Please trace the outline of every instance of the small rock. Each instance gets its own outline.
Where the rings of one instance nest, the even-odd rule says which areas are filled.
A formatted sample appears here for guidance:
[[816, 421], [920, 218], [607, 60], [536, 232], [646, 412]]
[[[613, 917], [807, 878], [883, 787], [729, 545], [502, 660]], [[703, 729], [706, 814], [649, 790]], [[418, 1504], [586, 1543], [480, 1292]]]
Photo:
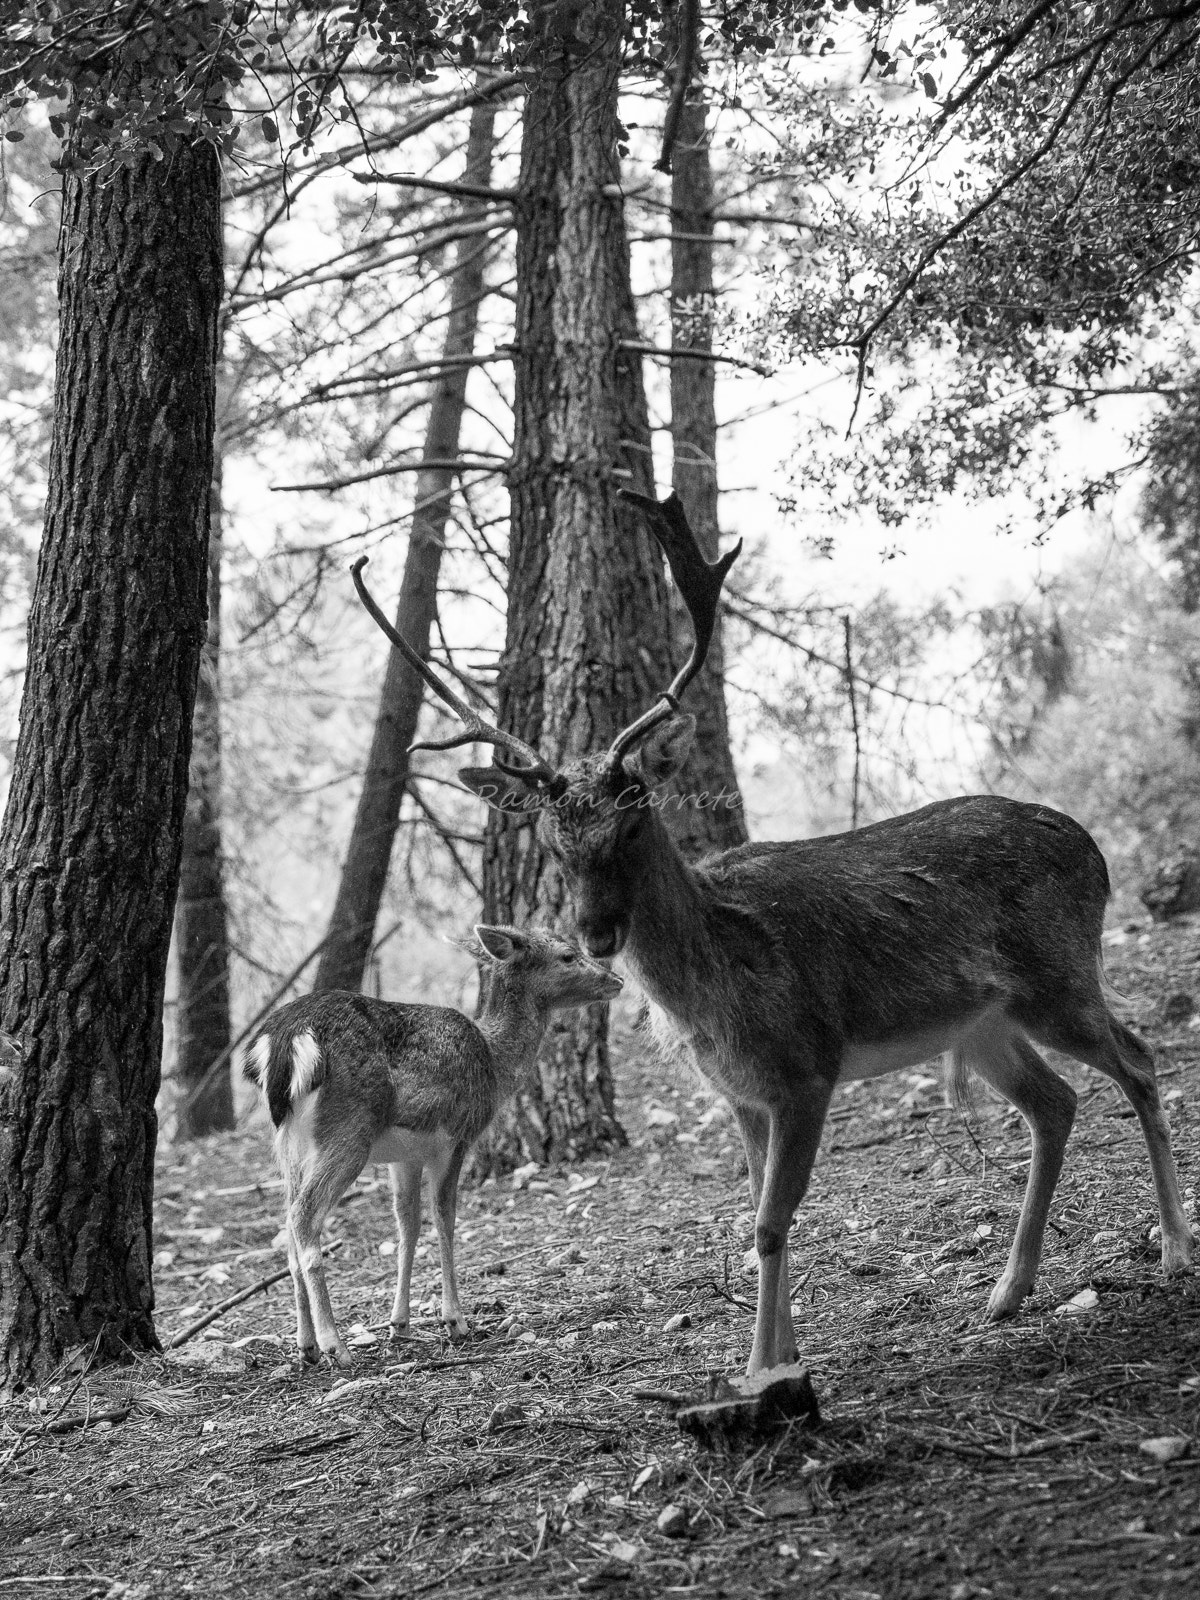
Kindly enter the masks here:
[[1172, 993], [1163, 1001], [1161, 1011], [1163, 1020], [1168, 1023], [1178, 1023], [1188, 1020], [1196, 1010], [1195, 998], [1187, 991], [1179, 990]]
[[1139, 1445], [1139, 1451], [1161, 1464], [1165, 1464], [1179, 1460], [1187, 1454], [1191, 1440], [1185, 1436], [1160, 1436], [1141, 1441]]
[[583, 1503], [593, 1492], [593, 1486], [586, 1480], [581, 1480], [571, 1489], [566, 1498], [566, 1505], [571, 1506], [577, 1506]]
[[501, 1402], [494, 1407], [487, 1420], [484, 1431], [492, 1435], [507, 1426], [512, 1426], [524, 1421], [525, 1412], [522, 1406], [515, 1402]]
[[586, 1259], [577, 1245], [573, 1245], [549, 1257], [546, 1266], [553, 1268], [560, 1268], [568, 1265], [581, 1263]]
[[659, 1464], [657, 1459], [651, 1459], [638, 1473], [632, 1485], [631, 1493], [637, 1494], [646, 1486], [659, 1470]]
[[808, 1516], [813, 1509], [808, 1494], [798, 1489], [780, 1488], [771, 1491], [762, 1497], [760, 1508], [766, 1517], [773, 1520], [796, 1516]]
[[691, 1327], [691, 1319], [688, 1313], [679, 1313], [672, 1316], [664, 1325], [663, 1334], [672, 1334]]
[[1099, 1305], [1099, 1296], [1095, 1290], [1088, 1288], [1081, 1291], [1065, 1302], [1056, 1307], [1054, 1312], [1054, 1316], [1081, 1315], [1088, 1314], [1095, 1311]]
[[290, 1363], [283, 1363], [273, 1368], [267, 1372], [266, 1377], [272, 1381], [282, 1381], [288, 1379], [292, 1374], [292, 1369]]
[[540, 1169], [537, 1162], [529, 1162], [515, 1169], [511, 1175], [511, 1185], [514, 1190], [519, 1190], [525, 1187]]
[[677, 1113], [663, 1108], [655, 1107], [649, 1110], [646, 1117], [647, 1126], [663, 1128], [672, 1127], [678, 1123], [679, 1117]]
[[657, 1531], [667, 1537], [676, 1538], [686, 1536], [689, 1519], [686, 1509], [671, 1502], [661, 1510], [656, 1520]]

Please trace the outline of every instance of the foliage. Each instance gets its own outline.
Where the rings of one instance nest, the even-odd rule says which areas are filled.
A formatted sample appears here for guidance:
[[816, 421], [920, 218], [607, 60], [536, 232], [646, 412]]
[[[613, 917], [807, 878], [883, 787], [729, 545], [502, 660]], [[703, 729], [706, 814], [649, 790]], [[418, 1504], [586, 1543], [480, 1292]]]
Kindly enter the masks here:
[[1048, 597], [1070, 649], [1070, 679], [1031, 726], [1027, 737], [1002, 750], [998, 744], [989, 765], [991, 781], [1007, 792], [1042, 798], [1072, 813], [1096, 833], [1109, 858], [1114, 882], [1135, 890], [1157, 859], [1200, 828], [1200, 622], [1176, 603], [1167, 574], [1145, 546], [1123, 543], [1109, 533], [1086, 563]]
[[[280, 139], [280, 108], [290, 112], [293, 147], [307, 149], [322, 125], [354, 119], [344, 75], [367, 67], [397, 82], [430, 81], [442, 66], [469, 67], [486, 51], [500, 68], [526, 67], [534, 60], [544, 26], [567, 51], [587, 50], [587, 41], [575, 32], [585, 5], [563, 4], [546, 24], [514, 0], [357, 0], [350, 4], [263, 3], [259, 0], [85, 0], [66, 8], [45, 0], [0, 0], [0, 119], [33, 98], [55, 102], [51, 127], [66, 143], [62, 162], [131, 161], [141, 148], [167, 158], [180, 141], [200, 137], [231, 154], [247, 121], [272, 143]], [[725, 0], [701, 36], [733, 57], [770, 50], [785, 36], [809, 48], [828, 9], [843, 10], [850, 0]], [[626, 12], [626, 65], [657, 77], [666, 65], [663, 15], [674, 7], [666, 0], [631, 0]], [[268, 109], [239, 114], [232, 102], [237, 93], [256, 81], [265, 88]], [[14, 125], [5, 137], [19, 141], [22, 131]], [[876, 0], [854, 0], [864, 10]]]
[[[784, 108], [789, 125], [782, 163], [795, 161], [827, 126], [837, 149], [831, 181], [800, 180], [810, 226], [778, 280], [764, 330], [783, 327], [791, 352], [842, 351], [863, 385], [853, 446], [833, 453], [823, 485], [849, 509], [869, 505], [889, 525], [959, 488], [990, 495], [1020, 486], [1045, 527], [1076, 506], [1091, 507], [1139, 467], [1175, 462], [1180, 425], [1197, 389], [1194, 260], [1200, 237], [1200, 82], [1194, 8], [1128, 0], [1096, 6], [1046, 0], [1027, 6], [990, 0], [940, 1], [923, 12], [881, 15], [870, 71], [861, 86], [832, 97], [827, 86], [797, 88]], [[1115, 395], [1155, 399], [1160, 409], [1143, 410], [1126, 459], [1108, 459], [1076, 480], [1044, 478], [1064, 414], [1094, 415], [1099, 403]], [[888, 87], [904, 50], [939, 63], [940, 83], [927, 68], [915, 74], [924, 94]]]

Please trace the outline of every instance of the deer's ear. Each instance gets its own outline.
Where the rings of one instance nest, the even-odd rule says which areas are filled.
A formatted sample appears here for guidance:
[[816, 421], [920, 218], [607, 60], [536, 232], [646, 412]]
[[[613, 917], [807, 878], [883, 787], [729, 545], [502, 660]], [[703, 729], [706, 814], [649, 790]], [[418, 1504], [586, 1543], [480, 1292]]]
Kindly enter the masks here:
[[543, 797], [537, 785], [513, 777], [494, 767], [460, 769], [458, 776], [461, 782], [488, 805], [518, 819], [533, 820], [543, 803]]
[[511, 961], [526, 949], [528, 941], [517, 929], [505, 926], [479, 924], [473, 929], [478, 942], [492, 959], [501, 963]]
[[690, 715], [679, 715], [672, 718], [653, 731], [636, 751], [626, 758], [625, 766], [649, 787], [654, 788], [669, 781], [681, 768], [691, 748], [696, 728], [695, 718]]

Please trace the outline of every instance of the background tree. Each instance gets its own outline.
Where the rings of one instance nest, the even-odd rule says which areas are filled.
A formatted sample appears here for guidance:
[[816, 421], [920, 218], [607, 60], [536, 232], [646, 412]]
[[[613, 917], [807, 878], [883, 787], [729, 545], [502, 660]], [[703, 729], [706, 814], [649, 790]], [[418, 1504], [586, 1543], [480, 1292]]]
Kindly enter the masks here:
[[[499, 702], [499, 721], [557, 764], [608, 744], [635, 707], [647, 704], [670, 676], [664, 645], [665, 591], [661, 564], [637, 520], [617, 500], [614, 464], [621, 464], [635, 487], [649, 486], [648, 458], [625, 443], [632, 353], [622, 347], [621, 330], [630, 327], [629, 265], [619, 189], [617, 105], [623, 12], [620, 0], [587, 0], [568, 20], [549, 12], [540, 17], [535, 74], [526, 97], [517, 215], [517, 278], [514, 448], [510, 474], [509, 610]], [[492, 1132], [489, 1159], [550, 1159], [591, 1150], [622, 1135], [614, 1113], [606, 1015], [598, 1006], [557, 1026], [539, 1058], [537, 1081], [520, 1088], [511, 1116]], [[565, 890], [529, 830], [492, 816], [484, 858], [484, 919], [502, 921], [563, 917], [567, 908]]]
[[[352, 831], [313, 989], [359, 989], [373, 940], [409, 771], [408, 748], [416, 735], [423, 683], [397, 651], [391, 649]], [[490, 247], [488, 237], [469, 234], [456, 245], [441, 369], [437, 376], [429, 412], [424, 451], [427, 464], [417, 475], [412, 519], [396, 620], [397, 629], [426, 658], [437, 609], [438, 581], [455, 477], [451, 463], [458, 454], [464, 405]], [[486, 191], [490, 182], [496, 111], [493, 98], [480, 98], [471, 113], [462, 182]], [[464, 201], [461, 220], [467, 225], [486, 216], [482, 203]]]
[[231, 1045], [228, 912], [225, 891], [221, 822], [222, 796], [220, 652], [221, 626], [222, 496], [221, 451], [216, 445], [211, 489], [207, 575], [208, 616], [192, 726], [192, 747], [182, 841], [175, 933], [179, 976], [176, 1075], [185, 1092], [179, 1108], [174, 1137], [180, 1140], [234, 1127], [233, 1084], [229, 1072], [208, 1080], [209, 1068]]
[[[684, 92], [670, 154], [671, 176], [670, 384], [672, 480], [706, 560], [717, 559], [719, 538], [717, 461], [716, 372], [713, 359], [715, 207], [707, 108], [702, 87], [703, 63], [697, 59], [697, 12], [680, 3], [669, 11], [668, 44], [673, 72], [681, 71], [688, 51], [697, 82]], [[693, 856], [746, 843], [748, 834], [731, 753], [725, 701], [725, 659], [722, 618], [718, 615], [705, 664], [689, 689], [688, 707], [697, 720], [696, 741], [678, 785], [684, 794], [713, 796], [715, 804], [687, 805], [673, 815], [672, 826], [683, 849]], [[690, 625], [677, 595], [671, 593], [677, 630], [686, 640]]]

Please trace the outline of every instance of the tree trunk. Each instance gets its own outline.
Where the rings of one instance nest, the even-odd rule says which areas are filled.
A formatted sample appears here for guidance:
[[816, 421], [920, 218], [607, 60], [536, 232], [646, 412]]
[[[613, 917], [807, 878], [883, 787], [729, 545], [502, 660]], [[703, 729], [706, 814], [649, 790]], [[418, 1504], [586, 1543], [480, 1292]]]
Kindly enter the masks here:
[[21, 1040], [26, 1055], [0, 1106], [0, 1390], [43, 1380], [72, 1347], [95, 1344], [101, 1358], [158, 1347], [153, 1325], [151, 1204], [164, 980], [178, 877], [196, 677], [205, 633], [206, 561], [212, 469], [217, 313], [222, 290], [219, 170], [214, 150], [204, 144], [156, 162], [147, 155], [94, 176], [65, 176], [59, 262], [60, 333], [47, 510], [31, 617], [19, 739], [0, 852], [0, 1021]]
[[[516, 360], [507, 637], [500, 679], [499, 724], [518, 733], [557, 763], [607, 745], [668, 679], [665, 589], [661, 562], [638, 518], [617, 501], [614, 466], [624, 466], [639, 487], [648, 484], [648, 461], [629, 416], [640, 395], [636, 357], [620, 348], [631, 327], [628, 249], [619, 192], [617, 101], [623, 0], [587, 0], [571, 14], [543, 12], [541, 54], [526, 102], [517, 216]], [[605, 1007], [565, 1015], [549, 1036], [533, 1076], [493, 1130], [479, 1160], [486, 1167], [581, 1156], [625, 1137], [615, 1116]], [[492, 814], [489, 819], [484, 866], [485, 916], [490, 920], [571, 922], [565, 888], [532, 831]]]
[[[220, 666], [222, 519], [222, 466], [219, 448], [214, 454], [208, 562], [208, 623], [196, 694], [188, 794], [184, 821], [179, 893], [175, 927], [179, 985], [177, 1083], [185, 1094], [203, 1080], [214, 1060], [229, 1048], [231, 1035], [228, 926], [221, 843], [222, 770], [220, 716]], [[182, 1101], [174, 1139], [181, 1141], [235, 1126], [231, 1072], [225, 1071], [191, 1104]]]
[[[706, 105], [699, 89], [693, 89], [684, 104], [672, 161], [671, 323], [673, 348], [711, 352], [714, 296], [713, 259], [713, 187]], [[721, 620], [719, 614], [705, 665], [688, 690], [687, 708], [697, 719], [696, 740], [681, 781], [684, 791], [716, 803], [690, 804], [680, 811], [671, 827], [684, 853], [692, 857], [746, 843], [748, 836], [730, 749], [724, 690], [724, 658]], [[675, 357], [670, 364], [673, 482], [706, 560], [714, 561], [718, 553], [718, 490], [716, 462], [715, 371], [712, 361]], [[680, 631], [691, 626], [679, 617], [680, 602], [673, 596]]]
[[[408, 748], [415, 736], [422, 698], [423, 682], [397, 651], [391, 649], [362, 788], [335, 903], [313, 990], [360, 989], [372, 944], [409, 772]], [[435, 386], [426, 436], [425, 455], [428, 460], [453, 460], [458, 450], [469, 368], [451, 360], [473, 354], [489, 244], [485, 241], [463, 240], [458, 247], [451, 280], [451, 304], [443, 349], [447, 365]], [[428, 655], [430, 635], [437, 609], [437, 585], [454, 480], [452, 470], [429, 467], [417, 474], [415, 505], [395, 625], [423, 658]], [[464, 181], [485, 187], [490, 183], [496, 111], [494, 100], [483, 100], [471, 109]], [[467, 204], [463, 209], [465, 219], [484, 209]]]

